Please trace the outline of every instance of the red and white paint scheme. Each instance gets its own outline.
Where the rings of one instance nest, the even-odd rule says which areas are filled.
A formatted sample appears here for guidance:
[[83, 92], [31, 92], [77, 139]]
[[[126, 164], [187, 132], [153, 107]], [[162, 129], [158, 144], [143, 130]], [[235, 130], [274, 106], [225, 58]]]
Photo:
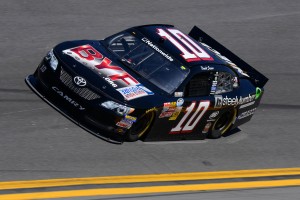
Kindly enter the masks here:
[[213, 61], [214, 59], [202, 48], [188, 36], [180, 31], [176, 29], [167, 29], [157, 28], [157, 34], [161, 36], [161, 37], [170, 41], [176, 48], [182, 52], [181, 55], [187, 62], [191, 62], [205, 60]]
[[[129, 100], [148, 95], [153, 94], [150, 90], [141, 85], [138, 81], [119, 66], [112, 65], [112, 61], [109, 58], [105, 57], [93, 47], [88, 44], [80, 46], [64, 50], [62, 52], [72, 57], [80, 63], [96, 72], [98, 74], [113, 87], [122, 94], [125, 99]], [[126, 88], [126, 95], [123, 90]]]

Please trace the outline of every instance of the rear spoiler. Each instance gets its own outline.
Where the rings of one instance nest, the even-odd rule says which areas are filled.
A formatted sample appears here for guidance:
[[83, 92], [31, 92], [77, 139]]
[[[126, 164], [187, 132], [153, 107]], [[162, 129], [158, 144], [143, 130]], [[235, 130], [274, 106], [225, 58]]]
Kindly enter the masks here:
[[226, 57], [234, 63], [241, 69], [250, 76], [250, 78], [254, 84], [258, 87], [262, 88], [267, 82], [268, 78], [266, 77], [248, 64], [229, 50], [215, 40], [203, 31], [196, 26], [195, 25], [191, 31], [190, 30], [189, 36], [200, 42], [204, 43], [211, 47], [222, 54], [222, 55]]

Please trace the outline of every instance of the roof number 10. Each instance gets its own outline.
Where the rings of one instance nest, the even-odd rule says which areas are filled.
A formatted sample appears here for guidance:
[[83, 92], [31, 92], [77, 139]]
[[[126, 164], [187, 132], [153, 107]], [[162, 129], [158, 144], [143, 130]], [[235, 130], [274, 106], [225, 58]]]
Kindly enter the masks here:
[[[164, 29], [158, 28], [157, 30], [157, 34], [161, 36], [161, 37], [170, 41], [176, 48], [182, 52], [181, 55], [187, 62], [190, 62], [204, 60], [213, 60], [213, 58], [195, 42], [188, 36], [176, 29]], [[174, 36], [176, 37], [174, 39], [173, 35]], [[171, 33], [172, 35], [168, 34]]]

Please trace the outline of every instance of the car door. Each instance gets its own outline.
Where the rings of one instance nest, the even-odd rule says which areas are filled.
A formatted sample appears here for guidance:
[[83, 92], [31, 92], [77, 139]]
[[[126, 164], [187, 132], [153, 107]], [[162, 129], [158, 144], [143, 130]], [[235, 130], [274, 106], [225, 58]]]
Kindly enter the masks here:
[[213, 96], [210, 96], [212, 81], [213, 73], [207, 72], [200, 72], [193, 75], [178, 89], [174, 93], [169, 99], [168, 101], [163, 104], [161, 109], [158, 112], [158, 116], [156, 120], [155, 125], [152, 129], [146, 140], [163, 140], [204, 139], [206, 134], [202, 134], [202, 130], [206, 124], [204, 119], [208, 118], [207, 117], [207, 113], [210, 112], [210, 107], [213, 106]]
[[195, 74], [194, 74], [184, 87], [184, 93], [183, 97], [184, 105], [183, 103], [184, 110], [181, 114], [180, 118], [176, 121], [176, 125], [170, 130], [170, 134], [178, 134], [183, 136], [187, 139], [191, 139], [196, 138], [198, 139], [203, 137], [202, 131], [205, 126], [205, 119], [207, 118], [207, 114], [212, 106], [213, 102], [212, 103], [213, 98], [210, 95], [214, 73], [210, 72], [200, 72]]

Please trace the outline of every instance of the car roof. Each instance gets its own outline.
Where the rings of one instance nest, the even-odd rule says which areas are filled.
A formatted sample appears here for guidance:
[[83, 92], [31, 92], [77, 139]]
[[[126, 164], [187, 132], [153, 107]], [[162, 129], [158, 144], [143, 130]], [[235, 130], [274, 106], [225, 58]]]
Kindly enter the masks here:
[[[147, 25], [136, 26], [132, 28], [137, 30], [154, 43], [161, 48], [167, 52], [178, 60], [183, 64], [188, 67], [211, 64], [217, 64], [228, 65], [225, 61], [219, 58], [215, 53], [211, 51], [205, 46], [195, 40], [172, 25], [166, 24], [151, 24]], [[182, 50], [184, 50], [190, 55], [196, 58], [187, 59], [184, 54]], [[160, 31], [168, 35], [167, 37], [162, 37]], [[171, 37], [173, 41], [177, 42], [176, 46], [168, 37]], [[201, 58], [202, 55], [206, 56]]]

